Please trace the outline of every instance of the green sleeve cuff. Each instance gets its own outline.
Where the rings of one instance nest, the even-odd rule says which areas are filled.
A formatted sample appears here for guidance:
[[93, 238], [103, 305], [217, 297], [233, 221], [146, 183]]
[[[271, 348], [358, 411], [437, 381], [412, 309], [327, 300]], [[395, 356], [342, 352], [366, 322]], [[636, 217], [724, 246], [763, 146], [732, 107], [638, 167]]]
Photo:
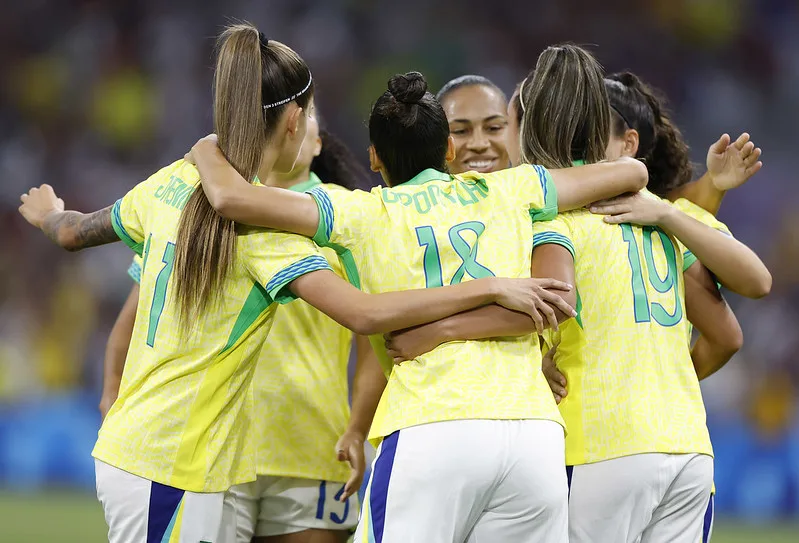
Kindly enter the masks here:
[[120, 199], [112, 206], [112, 225], [118, 237], [130, 248], [138, 255], [142, 256], [143, 243], [138, 243], [128, 234], [123, 225], [121, 218], [121, 213], [120, 211], [122, 199]]
[[314, 199], [317, 204], [319, 212], [319, 223], [317, 231], [312, 239], [319, 246], [328, 246], [330, 242], [330, 237], [333, 229], [334, 219], [334, 210], [332, 202], [329, 196], [322, 188], [317, 186], [307, 191]]
[[533, 240], [533, 248], [547, 244], [554, 244], [559, 245], [567, 249], [574, 259], [575, 257], [575, 250], [572, 241], [565, 235], [555, 232], [548, 231], [546, 232], [535, 233]]
[[697, 258], [691, 251], [687, 250], [684, 254], [683, 272], [687, 271], [697, 260]]
[[140, 284], [141, 280], [142, 267], [134, 260], [128, 269], [128, 275], [133, 279], [135, 283]]
[[533, 165], [539, 179], [544, 198], [544, 206], [539, 209], [531, 209], [530, 214], [533, 222], [546, 221], [554, 219], [558, 213], [558, 204], [557, 191], [551, 176], [548, 170], [542, 166], [538, 165]]
[[320, 255], [312, 255], [304, 258], [288, 266], [276, 274], [266, 285], [265, 289], [269, 297], [276, 302], [282, 304], [289, 303], [297, 298], [287, 287], [294, 280], [303, 275], [314, 271], [323, 270], [332, 270], [326, 259]]

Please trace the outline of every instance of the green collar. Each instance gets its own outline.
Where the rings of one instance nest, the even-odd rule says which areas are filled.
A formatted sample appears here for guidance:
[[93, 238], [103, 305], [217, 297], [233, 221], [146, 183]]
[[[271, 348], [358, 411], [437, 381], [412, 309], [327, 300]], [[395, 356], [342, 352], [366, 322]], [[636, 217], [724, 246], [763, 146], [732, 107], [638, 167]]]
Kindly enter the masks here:
[[452, 176], [448, 173], [444, 173], [432, 168], [429, 168], [424, 170], [406, 182], [394, 186], [396, 187], [400, 186], [419, 185], [432, 181], [438, 180], [443, 181], [452, 181]]
[[304, 192], [313, 187], [322, 184], [322, 182], [317, 175], [312, 171], [308, 180], [304, 182], [299, 183], [293, 186], [288, 189], [297, 192]]
[[585, 160], [577, 160], [572, 162], [573, 166], [578, 166], [585, 165]]

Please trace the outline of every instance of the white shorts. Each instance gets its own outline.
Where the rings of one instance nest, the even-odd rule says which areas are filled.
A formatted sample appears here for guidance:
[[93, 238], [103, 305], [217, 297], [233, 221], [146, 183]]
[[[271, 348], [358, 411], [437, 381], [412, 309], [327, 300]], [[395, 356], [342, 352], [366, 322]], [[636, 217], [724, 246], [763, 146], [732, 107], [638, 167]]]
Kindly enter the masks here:
[[633, 455], [569, 468], [569, 536], [571, 543], [695, 543], [703, 541], [705, 518], [709, 511], [712, 526], [712, 509], [708, 510], [713, 478], [713, 458], [700, 454], [664, 454], [652, 453]]
[[555, 422], [544, 420], [459, 420], [421, 425], [401, 430], [385, 438], [378, 449], [354, 541], [358, 543], [424, 543], [457, 542], [481, 543], [566, 542], [568, 534], [568, 511], [563, 428]]
[[147, 480], [114, 467], [99, 460], [95, 460], [97, 495], [102, 506], [109, 529], [108, 537], [109, 543], [196, 543], [201, 542], [224, 543], [235, 543], [236, 531], [235, 498], [227, 492], [211, 493], [194, 493]]
[[350, 496], [347, 501], [340, 503], [339, 499], [344, 490], [344, 483], [285, 477], [259, 476], [256, 481], [231, 488], [231, 492], [236, 498], [237, 530], [238, 542], [247, 543], [254, 537], [267, 537], [299, 532], [310, 529], [317, 529], [339, 531], [352, 529], [357, 525], [360, 503], [357, 495]]

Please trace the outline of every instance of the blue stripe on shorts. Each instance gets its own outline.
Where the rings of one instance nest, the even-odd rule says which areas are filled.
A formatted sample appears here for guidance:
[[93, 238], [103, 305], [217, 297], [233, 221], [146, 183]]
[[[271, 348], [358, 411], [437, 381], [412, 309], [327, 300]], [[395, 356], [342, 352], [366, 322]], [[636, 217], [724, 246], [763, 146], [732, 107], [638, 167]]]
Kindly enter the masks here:
[[381, 445], [380, 454], [375, 461], [369, 498], [370, 516], [372, 531], [376, 543], [381, 543], [383, 539], [387, 498], [387, 493], [399, 435], [399, 430], [384, 438]]
[[570, 492], [572, 483], [572, 479], [574, 466], [566, 466], [567, 481], [568, 491], [568, 497], [570, 497]]
[[711, 495], [706, 512], [704, 517], [703, 530], [703, 534], [702, 543], [709, 543], [713, 525], [714, 515], [714, 497], [715, 496]]
[[151, 481], [151, 487], [148, 514], [148, 522], [146, 543], [161, 543], [168, 530], [171, 531], [172, 525], [172, 520], [175, 515], [185, 492], [186, 491]]

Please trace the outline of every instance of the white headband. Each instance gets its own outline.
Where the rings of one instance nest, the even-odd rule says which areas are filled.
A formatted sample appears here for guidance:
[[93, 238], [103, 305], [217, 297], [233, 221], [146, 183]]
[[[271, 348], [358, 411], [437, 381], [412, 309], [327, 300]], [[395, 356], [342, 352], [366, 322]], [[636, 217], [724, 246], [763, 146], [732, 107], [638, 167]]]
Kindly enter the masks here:
[[519, 87], [519, 99], [522, 112], [525, 112], [526, 108], [524, 103], [523, 100], [523, 89], [527, 79], [527, 77], [524, 78]]
[[310, 87], [312, 83], [312, 77], [309, 73], [309, 80], [306, 86], [302, 90], [295, 94], [289, 97], [274, 103], [262, 106], [264, 110], [280, 106], [293, 101], [306, 92]]

